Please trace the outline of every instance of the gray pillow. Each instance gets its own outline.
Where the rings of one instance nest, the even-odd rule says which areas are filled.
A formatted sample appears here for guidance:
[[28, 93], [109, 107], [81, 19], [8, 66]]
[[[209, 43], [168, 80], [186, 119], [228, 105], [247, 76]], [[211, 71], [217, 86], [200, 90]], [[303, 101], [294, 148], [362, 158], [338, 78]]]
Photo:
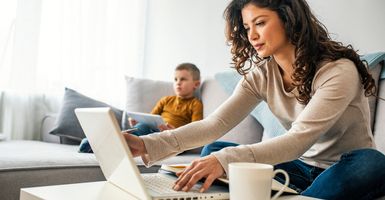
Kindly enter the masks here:
[[93, 99], [77, 92], [77, 91], [67, 88], [65, 88], [65, 92], [62, 103], [56, 123], [56, 127], [49, 133], [60, 137], [60, 142], [63, 144], [80, 144], [80, 141], [86, 137], [74, 112], [75, 108], [100, 107], [111, 107], [114, 112], [119, 123], [122, 119], [122, 111], [107, 104]]

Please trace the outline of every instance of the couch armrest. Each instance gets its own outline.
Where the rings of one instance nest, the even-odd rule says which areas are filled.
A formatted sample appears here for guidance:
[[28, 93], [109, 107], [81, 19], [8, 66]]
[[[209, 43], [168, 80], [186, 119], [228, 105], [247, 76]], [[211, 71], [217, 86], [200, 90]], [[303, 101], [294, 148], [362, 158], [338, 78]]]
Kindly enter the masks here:
[[59, 137], [48, 133], [54, 128], [56, 119], [57, 118], [57, 114], [48, 114], [43, 118], [42, 122], [41, 131], [41, 140], [45, 142], [56, 143], [60, 143], [60, 139]]

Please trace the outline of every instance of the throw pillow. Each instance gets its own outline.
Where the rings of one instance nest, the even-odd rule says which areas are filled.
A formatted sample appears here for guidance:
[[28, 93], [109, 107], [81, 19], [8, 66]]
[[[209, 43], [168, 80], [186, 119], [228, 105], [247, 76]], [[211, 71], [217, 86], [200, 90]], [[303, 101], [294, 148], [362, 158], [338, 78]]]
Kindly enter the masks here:
[[75, 108], [100, 107], [111, 107], [114, 112], [116, 117], [119, 122], [122, 120], [122, 111], [107, 104], [93, 99], [77, 92], [77, 91], [67, 88], [66, 87], [60, 111], [59, 112], [58, 117], [56, 121], [56, 127], [49, 133], [60, 137], [60, 142], [63, 144], [79, 144], [82, 139], [86, 137], [75, 114], [74, 111]]
[[[249, 114], [254, 117], [264, 128], [262, 141], [263, 140], [275, 137], [285, 133], [286, 129], [283, 127], [279, 121], [273, 114], [270, 110], [267, 104], [263, 101]], [[220, 84], [222, 86], [226, 93], [231, 94], [240, 80], [241, 80], [242, 76], [237, 73], [238, 72], [231, 70], [233, 71], [226, 71], [215, 74], [215, 78]]]
[[[152, 109], [161, 98], [165, 96], [175, 95], [173, 88], [173, 82], [155, 80], [147, 79], [137, 78], [126, 76], [126, 85], [127, 89], [126, 96], [126, 105], [125, 109], [128, 111], [150, 113]], [[122, 128], [127, 129], [128, 127], [126, 121], [128, 116], [124, 115], [122, 123], [125, 126]], [[185, 153], [200, 153], [200, 148], [189, 150]], [[200, 91], [198, 88], [195, 92], [195, 96], [199, 97]]]
[[[173, 82], [169, 81], [165, 81], [153, 80], [149, 79], [137, 78], [126, 76], [126, 90], [127, 88], [126, 97], [126, 105], [125, 109], [128, 111], [137, 112], [141, 112], [150, 113], [156, 104], [162, 97], [167, 96], [175, 95], [173, 88]], [[194, 91], [194, 96], [200, 99], [200, 88]]]
[[158, 100], [164, 96], [174, 95], [173, 86], [172, 82], [160, 81], [130, 77], [126, 76], [126, 90], [127, 88], [126, 97], [126, 105], [125, 109], [129, 111], [138, 112], [142, 112], [149, 113], [156, 104]]

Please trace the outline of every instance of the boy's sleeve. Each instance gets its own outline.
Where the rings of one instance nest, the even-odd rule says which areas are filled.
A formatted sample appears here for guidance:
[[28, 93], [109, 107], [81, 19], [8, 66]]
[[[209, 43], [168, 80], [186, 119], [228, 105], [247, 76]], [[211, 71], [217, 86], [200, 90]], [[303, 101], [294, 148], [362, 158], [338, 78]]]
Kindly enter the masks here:
[[164, 97], [160, 99], [152, 110], [151, 113], [152, 114], [160, 115], [162, 113], [164, 105], [165, 105], [166, 97]]
[[192, 122], [194, 121], [198, 121], [203, 119], [203, 105], [201, 101], [198, 100], [194, 102], [192, 108], [192, 116], [191, 120]]

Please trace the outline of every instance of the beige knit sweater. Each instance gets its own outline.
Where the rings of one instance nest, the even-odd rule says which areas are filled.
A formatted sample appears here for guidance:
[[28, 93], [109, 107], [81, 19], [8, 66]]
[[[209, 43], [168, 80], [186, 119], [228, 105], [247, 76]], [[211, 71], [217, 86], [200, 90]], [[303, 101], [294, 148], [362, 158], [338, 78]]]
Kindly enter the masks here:
[[185, 150], [201, 146], [212, 142], [224, 135], [241, 121], [262, 101], [266, 101], [272, 111], [288, 131], [283, 135], [255, 144], [226, 148], [213, 154], [219, 161], [227, 174], [229, 162], [254, 162], [276, 164], [298, 159], [317, 167], [326, 168], [340, 159], [342, 154], [351, 150], [361, 148], [374, 148], [375, 146], [369, 123], [369, 108], [368, 101], [364, 94], [359, 75], [353, 62], [345, 59], [324, 63], [317, 71], [313, 80], [311, 101], [305, 106], [298, 103], [295, 97], [296, 89], [290, 92], [285, 91], [278, 64], [272, 59], [255, 68], [247, 75], [246, 80], [241, 80], [232, 95], [213, 113], [203, 120], [191, 123], [178, 129], [142, 136], [147, 150], [148, 154], [142, 158], [146, 165], [150, 166], [155, 162], [177, 154]]

